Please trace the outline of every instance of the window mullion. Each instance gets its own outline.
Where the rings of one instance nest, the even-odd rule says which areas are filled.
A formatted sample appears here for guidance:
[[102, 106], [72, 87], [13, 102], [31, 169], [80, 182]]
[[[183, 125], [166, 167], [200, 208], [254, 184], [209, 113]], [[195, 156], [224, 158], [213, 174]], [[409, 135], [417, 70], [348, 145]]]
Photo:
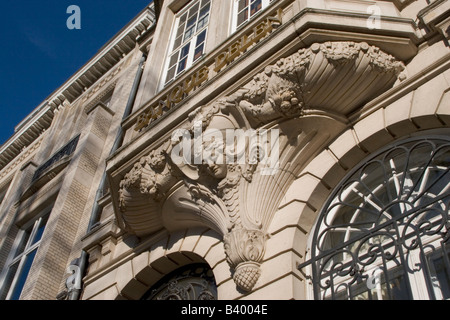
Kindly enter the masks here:
[[[26, 258], [26, 254], [25, 253], [20, 256], [20, 262], [18, 267], [16, 271], [15, 270], [14, 278], [8, 290], [8, 293], [6, 297], [6, 300], [10, 300], [13, 293], [16, 287], [17, 283], [18, 280], [22, 272], [23, 267], [25, 263]], [[9, 269], [13, 264], [12, 264], [7, 268]]]
[[40, 241], [38, 241], [28, 248], [27, 248], [26, 252], [25, 250], [23, 255], [27, 255], [32, 252], [39, 247], [40, 243]]
[[24, 254], [29, 251], [29, 248], [32, 243], [33, 242], [36, 235], [37, 231], [39, 228], [41, 222], [43, 218], [41, 216], [40, 218], [36, 220], [34, 224], [28, 240], [24, 250]]
[[21, 261], [23, 254], [24, 256], [25, 251], [19, 255], [18, 256], [13, 258], [13, 259], [9, 264], [8, 262], [8, 267], [13, 265], [19, 261], [20, 259]]
[[193, 64], [194, 54], [196, 47], [196, 43], [198, 35], [199, 34], [197, 34], [193, 36], [190, 41], [190, 45], [189, 49], [188, 58], [185, 70], [186, 70], [192, 66]]

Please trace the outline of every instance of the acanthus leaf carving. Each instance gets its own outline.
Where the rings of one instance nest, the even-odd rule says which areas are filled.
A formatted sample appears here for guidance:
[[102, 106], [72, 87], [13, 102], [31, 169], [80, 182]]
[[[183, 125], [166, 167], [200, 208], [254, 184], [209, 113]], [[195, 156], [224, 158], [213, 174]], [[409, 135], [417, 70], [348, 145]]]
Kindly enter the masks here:
[[323, 44], [314, 44], [311, 48], [312, 52], [316, 53], [320, 50], [329, 61], [339, 63], [347, 63], [348, 61], [355, 60], [359, 55], [361, 50], [366, 52], [369, 46], [365, 43], [361, 44], [362, 45], [352, 42], [327, 42]]
[[261, 274], [260, 264], [261, 264], [265, 251], [265, 243], [267, 238], [267, 234], [260, 230], [250, 230], [238, 225], [236, 225], [234, 229], [224, 236], [224, 246], [227, 257], [227, 261], [232, 268], [234, 269], [233, 278], [238, 287], [246, 291], [251, 291], [255, 285]]
[[262, 124], [267, 123], [278, 118], [288, 118], [301, 116], [304, 106], [304, 88], [305, 84], [299, 80], [303, 78], [306, 71], [311, 62], [311, 54], [308, 50], [302, 49], [296, 53], [286, 58], [280, 59], [276, 64], [266, 67], [265, 71], [256, 75], [250, 83], [245, 87], [247, 90], [240, 90], [243, 94], [237, 103], [244, 112], [253, 122], [254, 126], [258, 126]]
[[[375, 96], [381, 91], [388, 89], [394, 82], [405, 68], [404, 64], [391, 55], [384, 52], [375, 46], [371, 46], [365, 42], [359, 43], [348, 41], [337, 42], [315, 43], [311, 47], [302, 49], [288, 57], [279, 59], [275, 64], [267, 66], [264, 71], [259, 73], [245, 86], [236, 92], [239, 96], [233, 100], [244, 112], [254, 127], [259, 127], [272, 121], [294, 118], [302, 116], [306, 110], [325, 109], [335, 113], [336, 106], [332, 104], [333, 98], [330, 92], [335, 93], [334, 101], [346, 101], [341, 106], [337, 107], [339, 113], [346, 114], [352, 111], [371, 96]], [[364, 81], [373, 82], [369, 88], [359, 87]], [[346, 90], [335, 90], [339, 87]]]

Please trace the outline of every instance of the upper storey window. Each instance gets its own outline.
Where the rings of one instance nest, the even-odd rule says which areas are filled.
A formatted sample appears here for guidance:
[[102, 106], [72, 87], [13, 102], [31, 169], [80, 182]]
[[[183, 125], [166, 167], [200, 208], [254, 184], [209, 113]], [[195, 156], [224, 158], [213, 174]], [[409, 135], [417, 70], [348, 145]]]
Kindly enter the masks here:
[[265, 8], [271, 3], [277, 0], [235, 0], [234, 7], [234, 14], [233, 31], [237, 30], [240, 27], [250, 20], [258, 13]]
[[48, 217], [48, 214], [35, 220], [24, 229], [19, 230], [18, 235], [14, 243], [13, 248], [7, 261], [6, 267], [0, 275], [0, 300], [19, 300], [21, 294], [26, 282], [41, 241], [42, 236], [45, 229]]
[[210, 14], [211, 0], [198, 0], [194, 1], [177, 15], [170, 45], [170, 52], [167, 64], [164, 84], [168, 84], [176, 77], [187, 69], [204, 54], [207, 34], [207, 28], [209, 21]]

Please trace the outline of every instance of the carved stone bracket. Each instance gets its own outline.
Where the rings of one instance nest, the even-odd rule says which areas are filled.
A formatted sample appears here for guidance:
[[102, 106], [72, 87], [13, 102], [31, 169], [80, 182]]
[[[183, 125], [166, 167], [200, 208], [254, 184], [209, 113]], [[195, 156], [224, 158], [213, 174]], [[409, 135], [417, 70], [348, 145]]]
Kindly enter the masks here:
[[[366, 43], [342, 42], [327, 42], [302, 49], [291, 55], [281, 59], [258, 74], [246, 85], [230, 95], [198, 108], [189, 115], [187, 123], [172, 135], [171, 139], [139, 160], [121, 181], [119, 193], [121, 218], [129, 230], [139, 236], [144, 236], [163, 228], [170, 230], [194, 224], [211, 227], [223, 236], [227, 260], [233, 271], [233, 278], [238, 287], [245, 291], [251, 291], [259, 279], [268, 237], [267, 230], [285, 192], [296, 178], [308, 157], [336, 133], [344, 129], [346, 116], [393, 85], [404, 68], [403, 64], [390, 55]], [[233, 148], [230, 153], [228, 134], [239, 132], [261, 138], [264, 130], [274, 129], [279, 135], [257, 140], [256, 144], [246, 143], [243, 149]], [[267, 151], [278, 156], [278, 167], [269, 175], [262, 174], [266, 164], [261, 160], [261, 143], [276, 142], [277, 148]], [[237, 158], [244, 161], [228, 161]]]

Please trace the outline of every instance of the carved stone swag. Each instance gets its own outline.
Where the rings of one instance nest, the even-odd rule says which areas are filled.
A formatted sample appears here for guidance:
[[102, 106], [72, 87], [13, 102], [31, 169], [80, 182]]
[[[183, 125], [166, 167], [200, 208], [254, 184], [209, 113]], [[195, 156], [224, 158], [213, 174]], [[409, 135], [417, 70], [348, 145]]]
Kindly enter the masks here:
[[[118, 217], [125, 229], [139, 236], [145, 236], [164, 228], [172, 231], [193, 226], [207, 226], [222, 234], [227, 261], [232, 269], [234, 280], [239, 289], [248, 292], [253, 289], [261, 274], [261, 266], [265, 254], [269, 226], [287, 190], [311, 156], [347, 126], [347, 115], [394, 85], [404, 68], [404, 64], [378, 48], [365, 43], [343, 42], [328, 42], [311, 46], [279, 60], [254, 77], [252, 81], [229, 96], [223, 97], [192, 112], [185, 129], [141, 159], [124, 177], [120, 184]], [[224, 142], [227, 130], [253, 131], [260, 135], [267, 130], [277, 129], [280, 135], [264, 137], [271, 146], [276, 142], [277, 148], [268, 152], [277, 152], [277, 166], [268, 174], [264, 170], [268, 169], [268, 163], [261, 161], [261, 146], [246, 144], [242, 162], [236, 163], [174, 161], [173, 155], [187, 140], [192, 144], [190, 160], [204, 150], [222, 150], [214, 138], [204, 138], [210, 133], [211, 129], [222, 132]], [[202, 137], [201, 149], [195, 150], [195, 137], [200, 132]], [[215, 154], [215, 160], [228, 155]]]

